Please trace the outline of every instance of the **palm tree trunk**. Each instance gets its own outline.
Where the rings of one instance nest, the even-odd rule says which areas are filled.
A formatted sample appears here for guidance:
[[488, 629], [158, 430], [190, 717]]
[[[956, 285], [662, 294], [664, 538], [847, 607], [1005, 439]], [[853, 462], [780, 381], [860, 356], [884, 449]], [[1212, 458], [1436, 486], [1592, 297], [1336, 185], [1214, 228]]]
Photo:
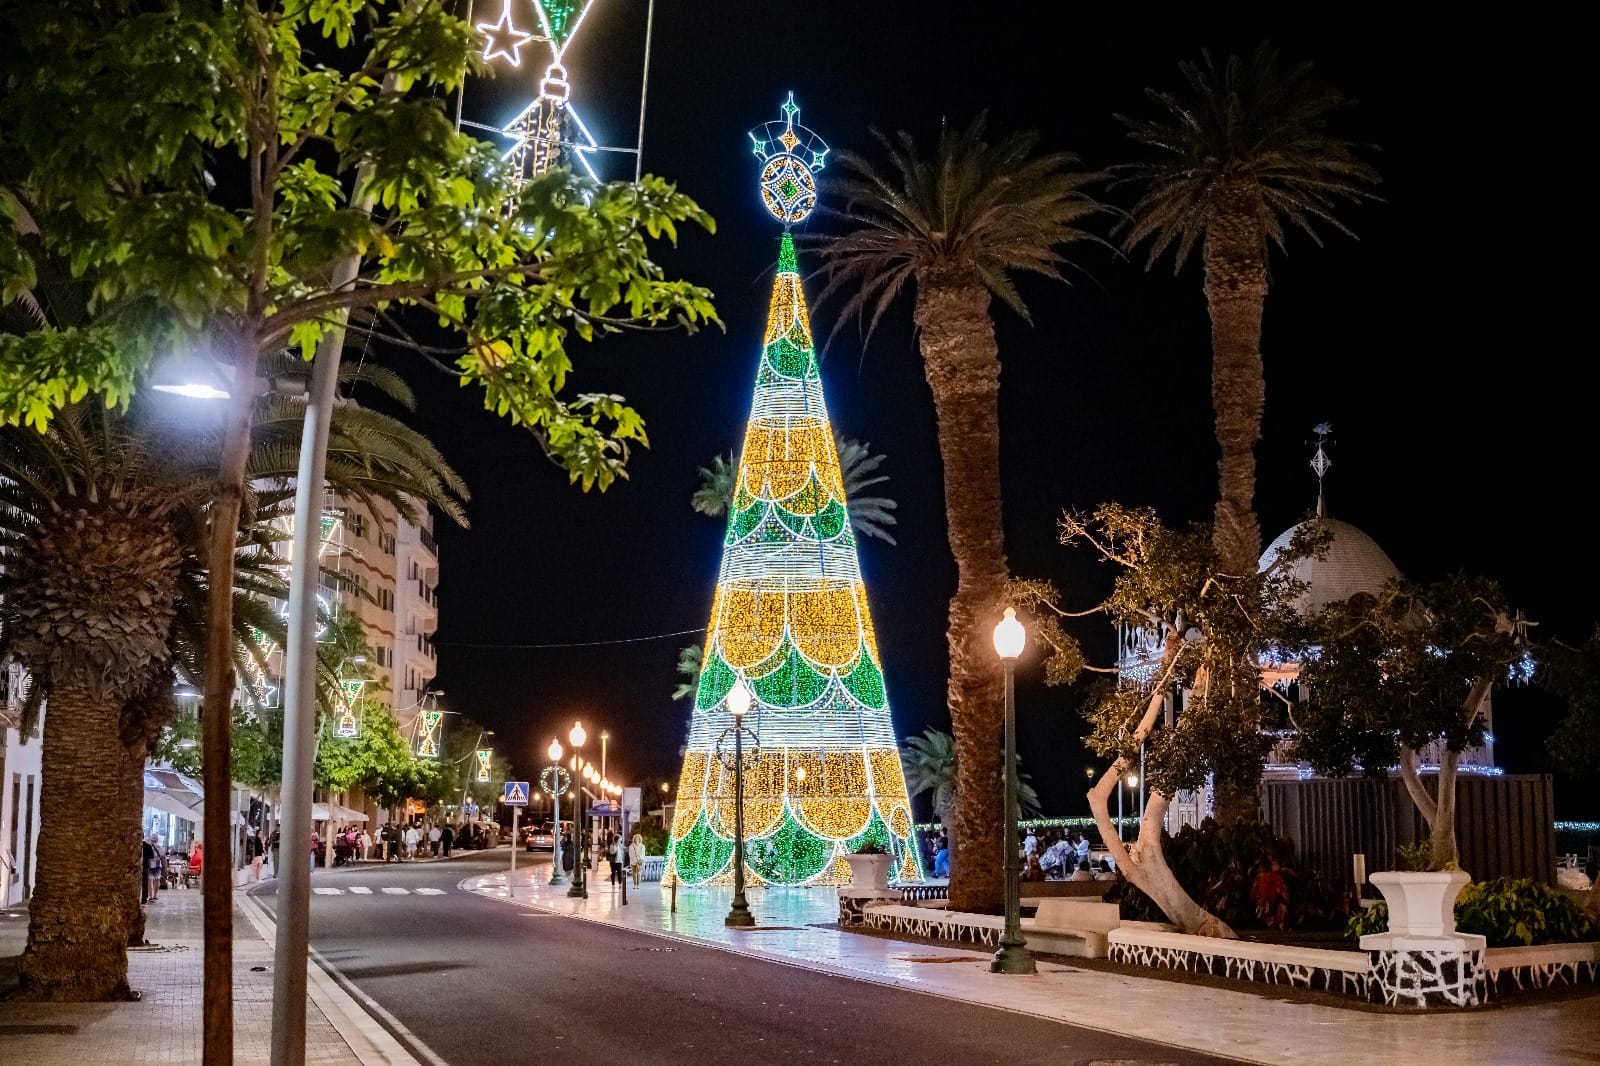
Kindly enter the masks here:
[[951, 868], [950, 905], [953, 909], [995, 913], [1002, 907], [1004, 893], [1002, 783], [1002, 674], [987, 638], [987, 626], [995, 620], [1007, 572], [1004, 554], [999, 471], [998, 396], [1000, 367], [986, 288], [968, 276], [942, 277], [920, 277], [915, 315], [925, 372], [935, 402], [944, 479], [948, 539], [957, 568], [957, 591], [950, 604], [948, 638], [950, 659], [949, 706], [957, 756], [956, 823], [963, 860]]
[[140, 901], [144, 870], [142, 846], [143, 777], [146, 747], [142, 741], [132, 748], [124, 747], [117, 775], [113, 814], [114, 838], [110, 843], [114, 850], [127, 847], [116, 856], [123, 883], [127, 887], [123, 897], [125, 910], [126, 944], [131, 947], [145, 944], [145, 911]]
[[[1254, 448], [1260, 438], [1265, 392], [1261, 339], [1264, 305], [1268, 289], [1259, 190], [1246, 184], [1222, 189], [1204, 240], [1205, 292], [1212, 328], [1213, 360], [1212, 394], [1217, 442], [1219, 490], [1214, 519], [1213, 545], [1221, 572], [1240, 578], [1256, 572], [1262, 544], [1253, 502], [1256, 474]], [[1214, 777], [1215, 817], [1225, 823], [1258, 818], [1259, 764], [1225, 769]], [[1240, 713], [1249, 714], [1256, 704], [1259, 679], [1256, 648], [1240, 648], [1227, 661], [1230, 677], [1213, 679], [1235, 695]]]
[[[107, 839], [89, 815], [104, 807], [108, 776], [124, 766], [125, 751], [119, 737], [120, 698], [96, 699], [85, 689], [64, 678], [53, 684], [44, 723], [41, 759], [40, 834], [36, 847], [37, 888], [30, 904], [29, 942], [19, 965], [24, 997], [56, 1001], [101, 1001], [129, 999], [126, 953], [129, 891], [128, 857], [137, 839]], [[112, 834], [127, 834], [124, 818], [112, 817]]]

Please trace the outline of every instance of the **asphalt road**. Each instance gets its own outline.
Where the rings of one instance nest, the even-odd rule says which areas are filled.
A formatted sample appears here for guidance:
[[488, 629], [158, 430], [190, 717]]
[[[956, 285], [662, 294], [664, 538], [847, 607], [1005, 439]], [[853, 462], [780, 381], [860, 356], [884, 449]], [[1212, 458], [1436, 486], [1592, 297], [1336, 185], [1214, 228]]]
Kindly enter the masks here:
[[[507, 851], [437, 863], [377, 864], [315, 872], [312, 887], [345, 889], [312, 895], [312, 945], [343, 977], [384, 1008], [448, 1066], [643, 1064], [752, 1064], [806, 1062], [893, 1066], [897, 1064], [1205, 1064], [1229, 1061], [1073, 1026], [806, 970], [508, 905], [455, 887], [463, 878], [504, 869]], [[255, 896], [270, 912], [276, 900], [269, 886]]]

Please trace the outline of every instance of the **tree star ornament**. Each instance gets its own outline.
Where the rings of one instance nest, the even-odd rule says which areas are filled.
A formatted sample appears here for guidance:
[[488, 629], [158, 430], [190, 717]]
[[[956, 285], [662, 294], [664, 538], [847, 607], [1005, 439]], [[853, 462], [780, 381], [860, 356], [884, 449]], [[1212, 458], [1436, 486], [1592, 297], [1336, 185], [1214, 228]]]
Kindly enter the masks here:
[[783, 119], [766, 123], [750, 132], [754, 154], [764, 164], [759, 179], [763, 202], [770, 213], [787, 227], [806, 219], [814, 208], [816, 199], [815, 173], [824, 167], [828, 146], [817, 134], [796, 122], [800, 111], [791, 91], [781, 108]]
[[476, 25], [477, 31], [485, 36], [484, 60], [490, 61], [505, 57], [515, 68], [520, 66], [520, 49], [534, 39], [533, 35], [516, 27], [512, 21], [511, 0], [505, 0], [500, 19], [494, 23], [483, 22]]

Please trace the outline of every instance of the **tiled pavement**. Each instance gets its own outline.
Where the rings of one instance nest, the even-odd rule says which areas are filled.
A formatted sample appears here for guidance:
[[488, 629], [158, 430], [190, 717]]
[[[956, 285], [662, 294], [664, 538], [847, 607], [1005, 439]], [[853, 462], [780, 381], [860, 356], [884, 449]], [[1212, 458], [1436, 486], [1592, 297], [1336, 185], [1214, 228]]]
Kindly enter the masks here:
[[1524, 997], [1484, 1010], [1418, 1015], [1357, 1010], [1264, 989], [1260, 991], [1175, 981], [1070, 965], [1042, 964], [1036, 977], [1001, 976], [988, 973], [989, 953], [856, 934], [836, 928], [836, 896], [829, 890], [755, 889], [749, 903], [761, 927], [755, 931], [728, 930], [723, 924], [730, 897], [728, 890], [679, 890], [674, 913], [670, 895], [653, 883], [631, 890], [627, 908], [602, 873], [586, 900], [569, 899], [566, 886], [550, 888], [548, 862], [530, 870], [518, 869], [513, 893], [503, 873], [467, 879], [461, 886], [512, 903], [657, 935], [683, 939], [799, 966], [1258, 1063], [1293, 1063], [1297, 1066], [1348, 1066], [1351, 1062], [1435, 1066], [1449, 1062], [1482, 1064], [1600, 1064], [1600, 993], [1591, 988]]
[[[163, 890], [157, 902], [147, 908], [147, 940], [158, 946], [130, 951], [130, 985], [143, 994], [140, 1002], [117, 1004], [33, 1004], [0, 1002], [0, 1063], [33, 1066], [110, 1066], [146, 1066], [199, 1063], [201, 1059], [201, 990], [202, 984], [201, 893], [196, 890]], [[235, 1062], [243, 1066], [269, 1063], [272, 983], [272, 947], [236, 904], [234, 958]], [[361, 1062], [313, 997], [307, 1009], [307, 1063], [326, 1066]], [[20, 954], [26, 939], [26, 920], [19, 917], [0, 918], [0, 958]]]

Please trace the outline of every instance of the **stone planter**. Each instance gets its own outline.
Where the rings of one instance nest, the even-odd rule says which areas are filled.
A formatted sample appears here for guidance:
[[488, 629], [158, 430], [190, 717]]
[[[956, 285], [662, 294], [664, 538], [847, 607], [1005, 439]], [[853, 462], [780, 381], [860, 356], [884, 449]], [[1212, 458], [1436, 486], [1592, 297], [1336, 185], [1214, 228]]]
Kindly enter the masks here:
[[1454, 904], [1461, 891], [1472, 880], [1466, 871], [1456, 869], [1445, 871], [1412, 872], [1390, 871], [1371, 874], [1369, 880], [1383, 895], [1388, 905], [1390, 935], [1402, 937], [1449, 937], [1455, 934]]
[[858, 893], [864, 891], [887, 891], [890, 871], [893, 863], [893, 857], [886, 854], [850, 854], [845, 857], [851, 869], [850, 887]]

